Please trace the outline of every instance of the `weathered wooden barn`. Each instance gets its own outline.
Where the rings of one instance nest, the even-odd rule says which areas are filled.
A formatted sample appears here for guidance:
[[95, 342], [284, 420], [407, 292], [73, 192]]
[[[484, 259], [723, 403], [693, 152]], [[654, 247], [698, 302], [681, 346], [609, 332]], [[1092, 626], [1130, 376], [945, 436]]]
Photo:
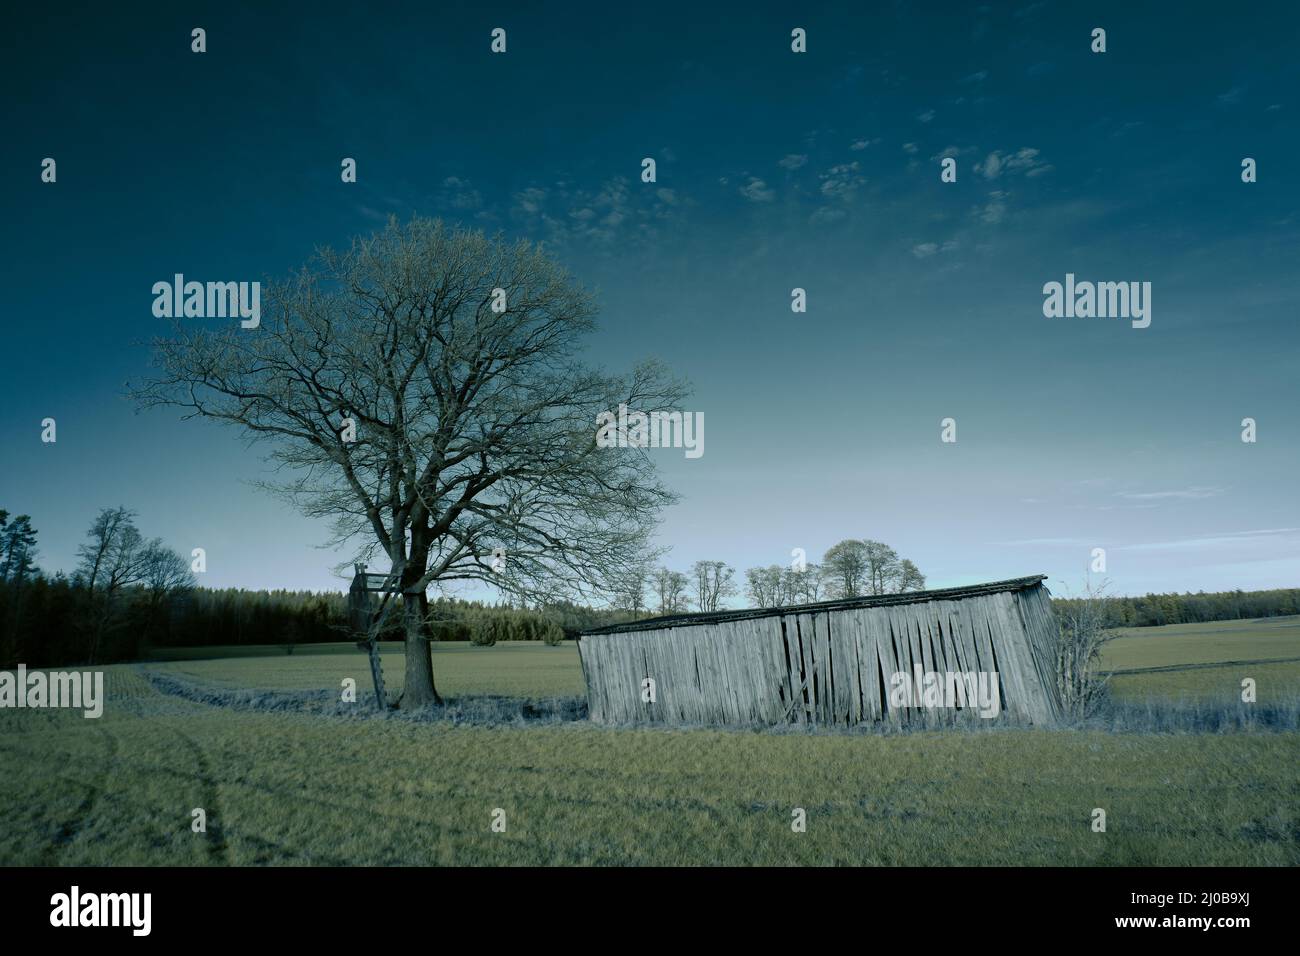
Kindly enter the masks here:
[[[1053, 674], [1056, 625], [1042, 575], [966, 587], [839, 600], [782, 608], [676, 615], [584, 631], [578, 645], [587, 688], [590, 719], [596, 722], [715, 725], [842, 724], [887, 721], [938, 726], [977, 717], [975, 702], [958, 687], [945, 707], [923, 706], [919, 688], [922, 675], [983, 674], [996, 697], [997, 719], [1051, 725], [1062, 710]], [[901, 684], [917, 686], [915, 698], [898, 690]]]

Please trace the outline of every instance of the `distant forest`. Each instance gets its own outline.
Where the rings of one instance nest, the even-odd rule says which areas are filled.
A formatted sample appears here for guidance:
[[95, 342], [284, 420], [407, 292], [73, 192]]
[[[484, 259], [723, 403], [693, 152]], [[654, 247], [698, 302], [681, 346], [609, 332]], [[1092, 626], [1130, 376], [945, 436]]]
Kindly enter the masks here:
[[[1105, 597], [1100, 599], [1107, 627], [1136, 627], [1282, 616], [1300, 614], [1300, 589], [1274, 589], [1276, 590], [1150, 594], [1139, 597]], [[1053, 598], [1053, 605], [1058, 614], [1086, 599], [1082, 598]]]
[[[296, 645], [354, 640], [347, 627], [346, 595], [340, 592], [218, 590], [197, 588], [170, 594], [159, 602], [145, 587], [121, 595], [112, 607], [110, 620], [104, 621], [104, 604], [84, 586], [63, 578], [34, 577], [18, 584], [0, 580], [0, 669], [22, 662], [34, 668], [74, 663], [105, 663], [147, 659], [152, 649], [220, 645], [279, 645], [290, 651]], [[559, 625], [565, 637], [573, 638], [583, 629], [632, 619], [628, 612], [595, 609], [564, 603], [528, 610], [446, 598], [430, 601], [430, 639], [492, 644], [499, 640], [545, 640]], [[394, 617], [392, 633], [381, 639], [402, 640], [400, 618]]]
[[[37, 533], [29, 516], [0, 511], [0, 670], [22, 663], [32, 667], [106, 663], [145, 659], [156, 649], [226, 645], [283, 646], [289, 653], [297, 645], [355, 640], [348, 627], [346, 594], [339, 592], [218, 590], [199, 587], [190, 560], [136, 528], [134, 512], [121, 507], [100, 510], [78, 551], [79, 563], [71, 576], [45, 573], [35, 565]], [[590, 628], [694, 609], [725, 609], [724, 599], [738, 593], [734, 570], [721, 561], [696, 561], [689, 575], [647, 565], [605, 609], [559, 601], [529, 608], [442, 597], [429, 602], [428, 639], [492, 645], [498, 641], [541, 641], [554, 644]], [[838, 597], [922, 590], [926, 579], [913, 564], [879, 541], [846, 539], [828, 550], [821, 565], [809, 564], [797, 571], [777, 567], [748, 569], [745, 593], [752, 607], [772, 607]], [[1135, 627], [1300, 614], [1300, 589], [1066, 599], [1053, 599], [1059, 614], [1083, 600], [1100, 600], [1108, 627]], [[384, 640], [404, 638], [396, 620]]]
[[[148, 659], [151, 649], [213, 645], [279, 645], [290, 651], [294, 645], [352, 640], [346, 624], [346, 596], [340, 592], [218, 590], [195, 588], [159, 593], [145, 586], [129, 589], [108, 606], [85, 586], [62, 577], [49, 578], [38, 574], [19, 580], [0, 580], [0, 668], [8, 669], [20, 662], [35, 667]], [[570, 639], [583, 629], [652, 616], [648, 612], [596, 609], [565, 602], [528, 610], [478, 601], [444, 598], [430, 601], [430, 639], [444, 641], [544, 640], [559, 627]], [[1116, 627], [1135, 627], [1300, 614], [1300, 589], [1102, 598], [1108, 625]], [[1059, 612], [1082, 599], [1053, 599]], [[390, 639], [401, 640], [397, 630]]]

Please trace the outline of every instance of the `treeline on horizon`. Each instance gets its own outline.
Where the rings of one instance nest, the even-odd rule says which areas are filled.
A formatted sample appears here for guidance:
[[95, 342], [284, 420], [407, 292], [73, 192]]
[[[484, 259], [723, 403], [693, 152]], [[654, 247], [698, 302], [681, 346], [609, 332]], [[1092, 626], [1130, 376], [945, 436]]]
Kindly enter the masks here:
[[1273, 590], [1152, 594], [1130, 597], [1070, 598], [1052, 598], [1053, 606], [1058, 615], [1077, 607], [1084, 601], [1093, 600], [1100, 604], [1106, 628], [1137, 627], [1283, 616], [1300, 614], [1300, 589], [1271, 589]]
[[[290, 652], [297, 645], [354, 640], [345, 593], [277, 590], [211, 589], [197, 586], [203, 559], [196, 550], [193, 564], [158, 538], [147, 538], [136, 524], [136, 513], [120, 505], [99, 510], [77, 552], [78, 563], [71, 575], [46, 573], [37, 566], [37, 533], [28, 515], [14, 516], [0, 508], [0, 668], [23, 663], [33, 667], [107, 663], [145, 659], [156, 649], [230, 645], [280, 645]], [[586, 628], [625, 621], [635, 616], [626, 611], [594, 609], [560, 601], [530, 611], [474, 601], [443, 598], [428, 603], [426, 633], [431, 640], [467, 640], [488, 646], [499, 641], [540, 641], [554, 645]], [[380, 639], [404, 639], [395, 615], [390, 629]]]
[[[282, 646], [289, 652], [298, 645], [353, 641], [345, 592], [201, 588], [191, 562], [156, 538], [148, 538], [136, 527], [134, 511], [120, 507], [101, 509], [88, 531], [72, 576], [44, 573], [36, 564], [37, 533], [29, 517], [0, 509], [0, 668], [98, 664], [145, 659], [156, 649], [214, 646]], [[494, 644], [499, 641], [541, 641], [551, 645], [587, 629], [665, 614], [723, 609], [725, 599], [738, 593], [733, 570], [722, 561], [696, 561], [688, 575], [665, 568], [642, 567], [624, 594], [615, 595], [606, 609], [559, 601], [532, 608], [446, 597], [429, 600], [425, 631], [430, 640]], [[879, 541], [848, 539], [828, 549], [820, 565], [747, 569], [745, 593], [751, 607], [775, 607], [830, 598], [922, 590], [927, 582], [916, 566]], [[1079, 601], [1091, 602], [1089, 614], [1101, 613], [1104, 627], [1136, 627], [1300, 614], [1300, 588], [1246, 591], [1052, 599], [1060, 616], [1078, 610]], [[401, 640], [404, 636], [396, 617], [381, 639]]]
[[[16, 581], [0, 579], [0, 668], [11, 668], [20, 662], [35, 667], [90, 663], [98, 664], [147, 659], [155, 649], [224, 645], [284, 647], [288, 653], [297, 645], [356, 640], [348, 629], [346, 595], [341, 592], [188, 588], [159, 596], [149, 588], [138, 587], [120, 596], [109, 622], [86, 585], [59, 575], [51, 579], [38, 573]], [[487, 602], [444, 597], [430, 601], [429, 638], [440, 641], [542, 641], [558, 625], [569, 639], [583, 630], [653, 616], [648, 612], [593, 608], [565, 602], [538, 608], [519, 608]], [[1100, 597], [1107, 627], [1139, 627], [1300, 614], [1300, 589]], [[1058, 615], [1086, 599], [1053, 598]], [[401, 640], [397, 627], [387, 639]]]
[[[0, 580], [0, 669], [8, 669], [20, 662], [32, 667], [93, 663], [98, 664], [147, 659], [154, 650], [222, 645], [245, 646], [282, 646], [288, 652], [298, 645], [357, 640], [348, 625], [346, 594], [339, 592], [191, 588], [166, 595], [161, 601], [146, 588], [135, 588], [119, 596], [106, 625], [102, 603], [82, 584], [62, 576], [33, 575], [19, 582]], [[429, 638], [440, 641], [544, 641], [557, 624], [567, 638], [574, 638], [582, 629], [633, 620], [629, 612], [590, 608], [562, 601], [539, 609], [523, 609], [477, 601], [443, 598], [430, 601]], [[399, 616], [394, 616], [392, 630], [380, 639], [402, 640]]]

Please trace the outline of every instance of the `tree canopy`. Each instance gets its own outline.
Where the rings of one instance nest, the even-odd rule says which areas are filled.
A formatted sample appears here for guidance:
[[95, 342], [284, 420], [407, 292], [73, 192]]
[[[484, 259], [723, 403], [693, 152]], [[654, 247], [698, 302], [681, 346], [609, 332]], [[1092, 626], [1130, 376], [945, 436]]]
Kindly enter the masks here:
[[336, 542], [351, 542], [356, 560], [383, 552], [404, 597], [407, 643], [405, 708], [437, 700], [423, 628], [428, 587], [454, 581], [487, 581], [511, 595], [536, 601], [610, 593], [644, 558], [659, 511], [675, 497], [658, 479], [645, 449], [596, 447], [596, 416], [621, 404], [645, 412], [672, 410], [686, 392], [658, 363], [646, 362], [621, 376], [586, 367], [579, 349], [595, 326], [592, 297], [536, 244], [492, 238], [418, 217], [353, 242], [346, 251], [321, 250], [297, 275], [263, 289], [263, 321], [256, 329], [192, 327], [175, 318], [171, 335], [155, 340], [155, 375], [133, 392], [142, 407], [167, 406], [234, 425], [249, 437], [269, 443], [269, 458], [286, 468], [291, 480], [271, 486], [308, 515], [332, 520]]

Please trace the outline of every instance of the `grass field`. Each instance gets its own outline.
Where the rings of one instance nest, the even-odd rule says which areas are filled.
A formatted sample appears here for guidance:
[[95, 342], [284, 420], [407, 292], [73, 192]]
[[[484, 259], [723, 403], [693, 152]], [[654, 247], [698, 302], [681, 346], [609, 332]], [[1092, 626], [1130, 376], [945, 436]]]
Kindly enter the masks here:
[[[1104, 664], [1116, 671], [1111, 688], [1117, 697], [1125, 699], [1147, 696], [1203, 698], [1239, 696], [1243, 677], [1254, 678], [1261, 701], [1300, 693], [1300, 617], [1285, 617], [1128, 629], [1105, 647]], [[1178, 668], [1156, 671], [1152, 668]], [[1262, 661], [1272, 663], [1234, 663]]]
[[[1106, 646], [1104, 665], [1117, 671], [1111, 685], [1117, 698], [1132, 699], [1152, 695], [1175, 698], [1234, 697], [1240, 694], [1242, 677], [1254, 677], [1262, 702], [1300, 693], [1300, 617], [1288, 617], [1126, 630]], [[158, 655], [161, 669], [191, 679], [223, 687], [300, 690], [338, 688], [344, 676], [356, 679], [360, 688], [370, 685], [365, 656], [350, 644], [301, 646], [288, 656], [281, 647], [238, 647], [177, 650]], [[439, 689], [448, 694], [502, 694], [516, 696], [582, 695], [585, 690], [575, 644], [567, 642], [556, 649], [536, 644], [502, 644], [488, 649], [460, 643], [432, 644]], [[381, 655], [390, 689], [400, 689], [403, 669], [401, 644], [386, 644]], [[1273, 663], [1230, 663], [1243, 661], [1269, 661]]]
[[[144, 676], [147, 668], [216, 688], [337, 689], [344, 676], [367, 688], [365, 659], [348, 648], [108, 667], [109, 703], [99, 721], [66, 711], [0, 710], [0, 864], [755, 864], [1298, 865], [1300, 855], [1300, 733], [1157, 734], [997, 729], [881, 736], [730, 731], [600, 728], [580, 722], [531, 726], [456, 726], [446, 722], [338, 718], [211, 706], [160, 692]], [[438, 684], [445, 694], [570, 695], [583, 691], [575, 647], [528, 644], [484, 648], [447, 644], [434, 647]], [[1275, 627], [1144, 629], [1111, 644], [1111, 666], [1147, 668], [1299, 655], [1296, 619]], [[1211, 669], [1122, 675], [1126, 693], [1152, 694], [1171, 675], [1208, 673]], [[384, 659], [390, 682], [400, 682], [401, 656], [390, 648]], [[791, 810], [799, 806], [808, 813], [807, 833], [791, 832]], [[208, 832], [191, 832], [191, 809], [207, 810]], [[1107, 810], [1107, 833], [1090, 831], [1094, 807]], [[494, 833], [489, 824], [496, 808], [505, 811], [506, 831]]]
[[[490, 648], [458, 643], [431, 643], [436, 683], [440, 692], [447, 695], [495, 694], [526, 697], [575, 696], [586, 694], [576, 644], [570, 641], [553, 648], [540, 643], [502, 643]], [[350, 644], [305, 646], [286, 656], [282, 650], [275, 656], [251, 655], [209, 660], [172, 661], [155, 665], [159, 670], [217, 686], [279, 690], [338, 689], [344, 677], [356, 679], [358, 688], [369, 693], [372, 687], [367, 656]], [[401, 643], [381, 644], [381, 659], [389, 692], [400, 691], [405, 673]]]

